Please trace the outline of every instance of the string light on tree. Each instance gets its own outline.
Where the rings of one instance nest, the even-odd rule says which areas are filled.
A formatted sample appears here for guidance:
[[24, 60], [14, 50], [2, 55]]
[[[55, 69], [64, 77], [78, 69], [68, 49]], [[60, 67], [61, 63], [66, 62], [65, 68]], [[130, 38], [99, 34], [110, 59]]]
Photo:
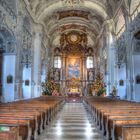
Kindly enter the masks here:
[[99, 71], [96, 76], [96, 77], [95, 81], [93, 85], [93, 89], [95, 92], [97, 96], [105, 96], [105, 92], [106, 92], [105, 86], [103, 80], [103, 73], [102, 75]]

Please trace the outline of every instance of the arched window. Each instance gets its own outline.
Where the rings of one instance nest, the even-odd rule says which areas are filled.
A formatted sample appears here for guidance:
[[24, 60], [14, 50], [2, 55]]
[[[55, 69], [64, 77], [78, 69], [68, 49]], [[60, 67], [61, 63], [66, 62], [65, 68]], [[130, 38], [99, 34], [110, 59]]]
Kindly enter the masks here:
[[59, 56], [55, 56], [54, 59], [54, 68], [61, 68], [61, 57]]
[[86, 61], [86, 65], [87, 69], [93, 68], [93, 57], [92, 56], [88, 56]]

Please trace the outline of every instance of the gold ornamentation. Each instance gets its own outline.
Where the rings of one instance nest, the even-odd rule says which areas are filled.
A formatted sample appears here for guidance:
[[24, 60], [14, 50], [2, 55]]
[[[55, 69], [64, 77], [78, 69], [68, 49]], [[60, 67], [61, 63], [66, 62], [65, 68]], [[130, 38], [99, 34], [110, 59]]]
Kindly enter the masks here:
[[83, 25], [78, 25], [73, 23], [71, 24], [67, 24], [60, 26], [59, 30], [60, 32], [64, 32], [66, 30], [73, 29], [73, 30], [77, 29], [83, 31], [81, 32], [86, 32], [87, 28], [87, 27]]
[[58, 12], [59, 16], [59, 20], [60, 19], [71, 17], [78, 17], [83, 18], [87, 20], [89, 20], [89, 16], [90, 12], [78, 10], [70, 10], [66, 11], [62, 11]]
[[75, 31], [71, 31], [71, 32], [64, 33], [62, 34], [60, 39], [61, 49], [64, 53], [75, 55], [81, 54], [81, 55], [86, 52], [87, 36], [85, 33], [83, 33]]
[[69, 92], [73, 93], [80, 92], [81, 87], [80, 89], [81, 82], [80, 84], [80, 78], [72, 78], [68, 80], [67, 83], [67, 87], [69, 90]]
[[67, 37], [67, 41], [71, 44], [77, 44], [81, 42], [81, 38], [80, 34], [79, 34], [76, 32], [72, 32], [68, 34]]
[[73, 42], [76, 42], [78, 39], [77, 35], [73, 34], [70, 36], [70, 40]]
[[79, 6], [84, 3], [84, 0], [61, 0], [64, 6], [73, 6], [71, 7], [75, 6]]

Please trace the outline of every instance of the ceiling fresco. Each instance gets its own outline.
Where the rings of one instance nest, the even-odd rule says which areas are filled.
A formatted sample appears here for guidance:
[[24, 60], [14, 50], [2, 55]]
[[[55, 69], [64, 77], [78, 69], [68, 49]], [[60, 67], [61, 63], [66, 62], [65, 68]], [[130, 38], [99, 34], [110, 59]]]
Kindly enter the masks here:
[[129, 5], [129, 0], [78, 0], [24, 0], [27, 6], [28, 11], [36, 22], [42, 24], [44, 27], [46, 33], [49, 38], [52, 45], [59, 46], [60, 44], [60, 40], [62, 33], [78, 32], [79, 34], [83, 33], [87, 35], [88, 40], [87, 42], [89, 46], [95, 47], [96, 41], [101, 33], [104, 23], [113, 18], [113, 17], [121, 4], [124, 3], [125, 5]]

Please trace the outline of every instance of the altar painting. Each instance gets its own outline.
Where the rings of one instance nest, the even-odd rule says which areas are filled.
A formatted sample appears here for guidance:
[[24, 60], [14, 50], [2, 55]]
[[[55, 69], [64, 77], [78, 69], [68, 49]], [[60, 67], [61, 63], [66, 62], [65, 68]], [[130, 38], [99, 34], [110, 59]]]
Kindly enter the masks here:
[[78, 58], [69, 58], [68, 61], [68, 76], [70, 79], [75, 78], [80, 78], [80, 59]]

